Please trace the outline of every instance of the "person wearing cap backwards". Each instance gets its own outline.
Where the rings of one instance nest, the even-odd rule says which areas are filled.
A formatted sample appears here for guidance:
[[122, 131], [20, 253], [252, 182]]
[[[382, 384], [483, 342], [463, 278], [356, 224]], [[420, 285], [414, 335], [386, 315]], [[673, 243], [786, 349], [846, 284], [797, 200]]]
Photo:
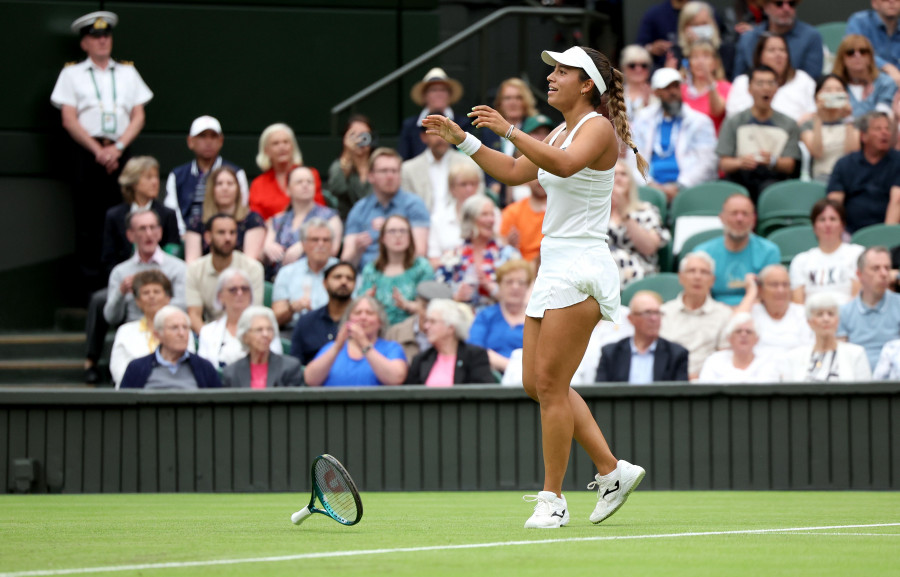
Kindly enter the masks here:
[[664, 192], [670, 203], [680, 189], [687, 188], [716, 179], [718, 158], [714, 152], [717, 142], [714, 124], [709, 117], [683, 104], [681, 88], [682, 78], [677, 70], [670, 68], [662, 68], [655, 71], [651, 78], [651, 86], [659, 102], [640, 110], [635, 116], [633, 127], [634, 140], [639, 149], [652, 150], [649, 185]]
[[[524, 135], [493, 109], [482, 104], [472, 109], [473, 126], [486, 128], [513, 141], [523, 156], [515, 159], [487, 147], [445, 116], [430, 115], [422, 121], [428, 132], [439, 134], [474, 159], [486, 172], [507, 185], [522, 184], [538, 178], [548, 195], [541, 248], [541, 264], [526, 311], [523, 341], [523, 383], [526, 393], [540, 403], [544, 473], [543, 491], [526, 499], [536, 502], [533, 515], [525, 522], [525, 528], [557, 528], [569, 523], [569, 510], [561, 491], [573, 437], [586, 449], [598, 471], [588, 489], [598, 489], [598, 502], [589, 520], [597, 524], [616, 512], [646, 473], [643, 468], [615, 459], [587, 404], [569, 384], [585, 352], [593, 328], [602, 319], [620, 321], [619, 273], [606, 242], [615, 167], [618, 156], [617, 136], [636, 153], [637, 166], [645, 175], [647, 164], [632, 142], [623, 93], [623, 76], [604, 55], [589, 47], [573, 47], [562, 53], [543, 51], [542, 61], [554, 67], [549, 76], [548, 103], [563, 114], [565, 121], [542, 142]], [[609, 113], [609, 120], [601, 117], [597, 108]]]
[[168, 174], [164, 204], [177, 213], [179, 233], [183, 236], [192, 223], [196, 226], [202, 218], [203, 205], [206, 189], [206, 179], [210, 172], [222, 166], [230, 167], [237, 175], [241, 196], [241, 205], [248, 206], [249, 186], [245, 171], [234, 163], [224, 160], [220, 154], [224, 141], [224, 136], [220, 122], [212, 116], [205, 115], [197, 118], [192, 122], [187, 139], [187, 146], [195, 155], [195, 159], [174, 169]]
[[460, 82], [448, 76], [442, 68], [436, 67], [428, 71], [423, 80], [415, 84], [411, 90], [410, 97], [415, 104], [423, 108], [417, 116], [412, 116], [405, 119], [402, 124], [397, 149], [403, 160], [408, 160], [422, 153], [426, 148], [425, 142], [420, 135], [423, 118], [435, 111], [439, 111], [443, 115], [456, 121], [466, 129], [471, 121], [467, 117], [461, 117], [457, 118], [451, 106], [457, 102], [463, 95], [463, 88]]
[[113, 28], [118, 24], [118, 18], [113, 12], [99, 11], [77, 18], [70, 28], [81, 37], [80, 46], [88, 55], [84, 61], [68, 65], [61, 71], [50, 98], [53, 105], [61, 109], [62, 125], [78, 146], [75, 158], [75, 191], [76, 251], [87, 289], [94, 290], [105, 285], [106, 281], [100, 263], [103, 224], [106, 211], [120, 202], [119, 174], [128, 158], [128, 147], [143, 129], [145, 120], [144, 106], [154, 96], [132, 64], [113, 61], [111, 57]]

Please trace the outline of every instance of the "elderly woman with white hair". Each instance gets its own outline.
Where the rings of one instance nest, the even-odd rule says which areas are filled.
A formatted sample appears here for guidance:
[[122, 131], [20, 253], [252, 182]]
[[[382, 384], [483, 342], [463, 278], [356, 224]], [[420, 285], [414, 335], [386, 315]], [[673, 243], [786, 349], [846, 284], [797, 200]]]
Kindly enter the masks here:
[[[210, 361], [213, 365], [221, 368], [243, 357], [245, 353], [238, 335], [238, 324], [242, 314], [253, 302], [253, 286], [243, 271], [235, 268], [228, 268], [219, 275], [216, 291], [216, 306], [225, 313], [217, 320], [203, 326], [199, 334], [198, 355]], [[271, 352], [278, 354], [282, 354], [281, 340], [277, 338], [271, 342]]]
[[468, 303], [479, 308], [492, 304], [495, 300], [499, 288], [496, 278], [496, 268], [512, 258], [521, 258], [518, 250], [508, 245], [502, 247], [498, 241], [495, 227], [496, 219], [496, 206], [486, 195], [474, 195], [463, 203], [460, 218], [460, 232], [463, 242], [460, 246], [442, 256], [435, 275], [436, 279], [449, 284], [454, 292], [454, 300]]
[[434, 299], [428, 305], [425, 318], [424, 330], [431, 347], [417, 355], [412, 362], [405, 383], [423, 385], [431, 387], [448, 387], [457, 384], [495, 383], [487, 352], [484, 348], [466, 342], [472, 318], [463, 310], [464, 305], [449, 299]]
[[[276, 123], [265, 128], [260, 136], [258, 153], [256, 157], [257, 165], [263, 173], [252, 181], [249, 193], [249, 205], [251, 210], [259, 213], [265, 221], [288, 208], [291, 202], [288, 192], [288, 176], [294, 168], [303, 165], [302, 155], [293, 130], [285, 123]], [[321, 205], [326, 205], [322, 192], [321, 178], [317, 170], [311, 168], [315, 181], [315, 203]]]
[[[478, 194], [484, 194], [485, 175], [479, 166], [473, 162], [459, 162], [451, 165], [448, 171], [448, 196], [445, 203], [440, 206], [433, 206], [429, 230], [428, 249], [427, 255], [433, 267], [440, 266], [440, 257], [446, 253], [451, 252], [463, 243], [459, 226], [462, 219], [462, 207], [466, 200]], [[500, 211], [496, 208], [495, 215], [495, 221], [499, 227], [500, 219]]]
[[773, 383], [781, 380], [777, 365], [771, 357], [765, 354], [761, 355], [754, 353], [754, 348], [759, 339], [752, 316], [744, 311], [734, 315], [725, 326], [724, 334], [732, 348], [715, 352], [706, 359], [700, 372], [698, 382], [703, 383], [737, 384], [744, 383]]
[[243, 358], [229, 365], [222, 372], [223, 387], [260, 389], [278, 387], [288, 387], [303, 386], [302, 366], [297, 358], [272, 353], [272, 345], [279, 341], [279, 330], [274, 314], [271, 309], [261, 306], [251, 306], [241, 314], [237, 328], [237, 338], [246, 354]]
[[629, 119], [633, 119], [635, 114], [642, 109], [658, 102], [657, 98], [653, 93], [650, 84], [650, 77], [653, 67], [652, 55], [643, 47], [638, 45], [628, 45], [622, 50], [620, 58], [620, 69], [624, 76], [624, 97]]
[[872, 375], [866, 352], [862, 346], [838, 340], [837, 333], [839, 322], [839, 299], [827, 292], [813, 294], [807, 298], [805, 304], [807, 320], [815, 335], [815, 344], [795, 348], [788, 353], [785, 366], [782, 373], [782, 380], [790, 382], [854, 382], [871, 380]]

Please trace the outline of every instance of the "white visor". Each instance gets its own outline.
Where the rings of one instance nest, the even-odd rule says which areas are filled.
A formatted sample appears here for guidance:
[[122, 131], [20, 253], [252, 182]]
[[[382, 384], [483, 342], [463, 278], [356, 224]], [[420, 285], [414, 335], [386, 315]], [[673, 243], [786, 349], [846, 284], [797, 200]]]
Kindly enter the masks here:
[[601, 94], [606, 93], [607, 87], [594, 62], [590, 56], [581, 47], [572, 47], [562, 53], [547, 51], [542, 51], [542, 60], [547, 64], [553, 66], [557, 63], [569, 67], [583, 69], [593, 81]]

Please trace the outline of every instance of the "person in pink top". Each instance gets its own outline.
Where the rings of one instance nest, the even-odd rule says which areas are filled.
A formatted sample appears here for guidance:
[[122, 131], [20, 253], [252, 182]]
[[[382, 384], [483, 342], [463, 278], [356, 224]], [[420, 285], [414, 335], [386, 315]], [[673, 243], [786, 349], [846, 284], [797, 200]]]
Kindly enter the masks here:
[[691, 44], [685, 52], [685, 57], [687, 64], [686, 81], [681, 84], [682, 101], [693, 109], [712, 118], [717, 136], [725, 117], [726, 103], [732, 84], [726, 80], [722, 63], [718, 51], [709, 40], [700, 40]]
[[487, 352], [484, 348], [466, 343], [472, 318], [464, 312], [463, 305], [449, 299], [434, 299], [429, 303], [426, 313], [424, 328], [428, 341], [433, 346], [418, 354], [413, 360], [404, 384], [423, 384], [430, 387], [447, 387], [458, 384], [496, 383], [491, 369]]
[[274, 340], [279, 338], [278, 324], [271, 309], [261, 306], [250, 306], [242, 314], [238, 322], [237, 337], [249, 355], [225, 367], [222, 376], [223, 387], [262, 389], [276, 387], [294, 387], [303, 385], [302, 366], [299, 360], [289, 355], [273, 354], [270, 348]]

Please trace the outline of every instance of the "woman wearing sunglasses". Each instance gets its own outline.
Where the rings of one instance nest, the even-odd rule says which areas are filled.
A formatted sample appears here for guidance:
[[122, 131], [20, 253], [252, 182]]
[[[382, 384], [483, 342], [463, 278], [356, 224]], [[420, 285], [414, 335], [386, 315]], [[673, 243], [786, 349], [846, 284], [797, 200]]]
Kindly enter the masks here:
[[891, 114], [892, 102], [898, 87], [889, 75], [880, 73], [876, 64], [872, 46], [869, 40], [861, 35], [849, 35], [844, 38], [839, 46], [834, 65], [833, 73], [847, 83], [850, 102], [854, 117], [859, 117], [874, 110], [879, 110]]
[[629, 120], [633, 119], [635, 114], [640, 110], [657, 102], [657, 98], [653, 94], [649, 82], [652, 65], [651, 55], [646, 49], [638, 45], [629, 45], [624, 48], [621, 54], [621, 68], [624, 75], [624, 98], [626, 105], [626, 109]]
[[[245, 273], [237, 268], [228, 268], [220, 274], [217, 285], [216, 304], [224, 313], [219, 319], [203, 326], [199, 334], [198, 355], [206, 359], [216, 367], [223, 367], [244, 357], [246, 353], [238, 337], [238, 323], [242, 314], [253, 302], [252, 286]], [[280, 339], [275, 337], [271, 344], [272, 353], [281, 354], [282, 350]]]

